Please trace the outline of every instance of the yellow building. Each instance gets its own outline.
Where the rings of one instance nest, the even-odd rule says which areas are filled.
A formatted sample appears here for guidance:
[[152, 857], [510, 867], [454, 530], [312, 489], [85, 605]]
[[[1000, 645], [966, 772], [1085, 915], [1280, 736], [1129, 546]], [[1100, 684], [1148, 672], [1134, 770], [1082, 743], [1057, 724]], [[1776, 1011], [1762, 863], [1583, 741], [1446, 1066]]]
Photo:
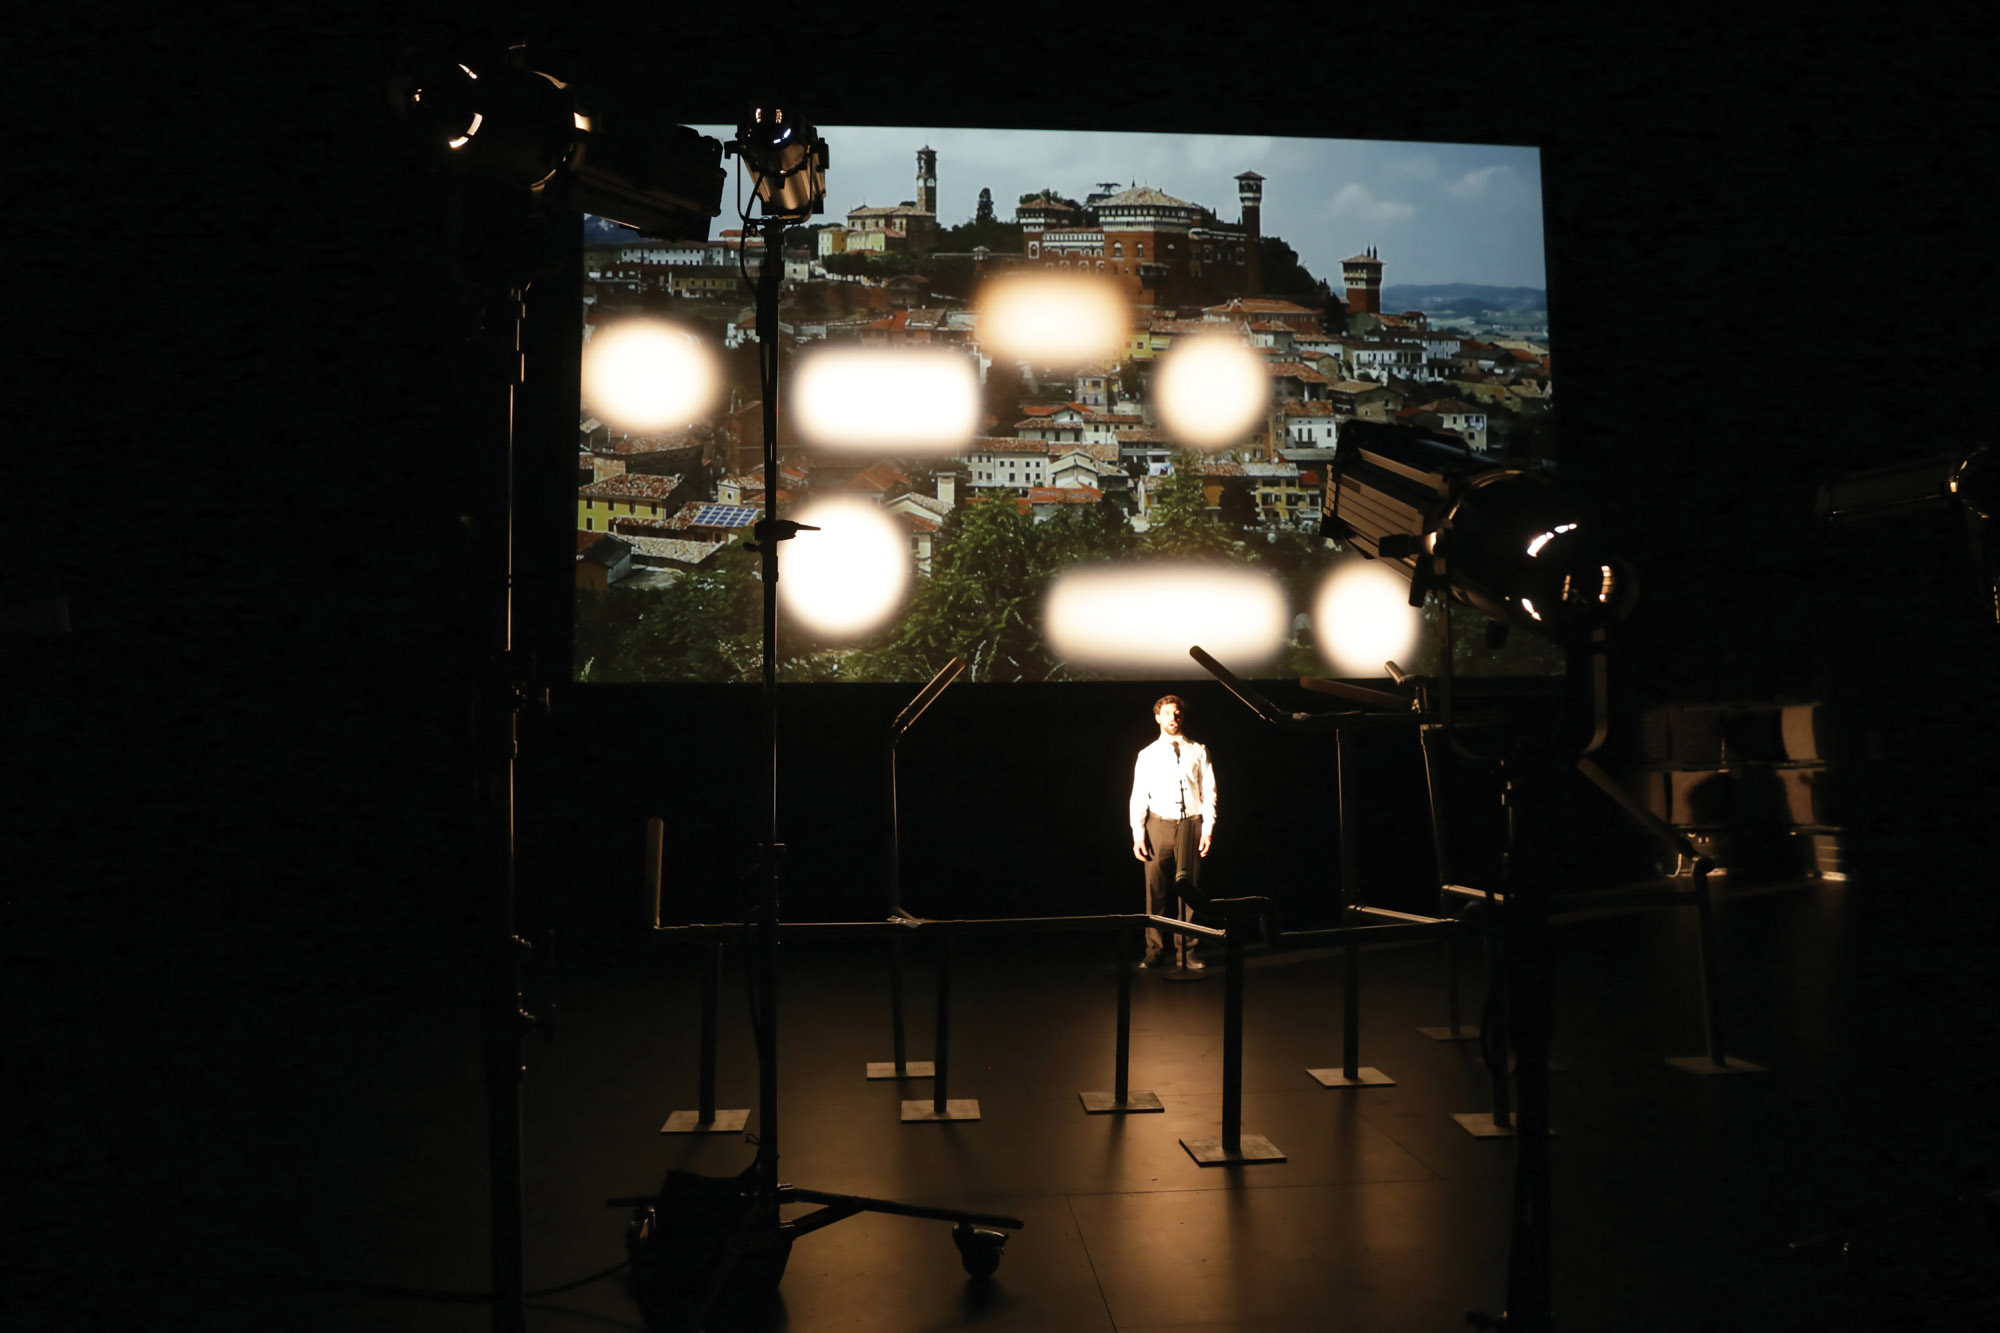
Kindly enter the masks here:
[[577, 531], [609, 532], [613, 516], [662, 517], [678, 505], [669, 504], [680, 484], [680, 477], [625, 473], [588, 483], [577, 490]]

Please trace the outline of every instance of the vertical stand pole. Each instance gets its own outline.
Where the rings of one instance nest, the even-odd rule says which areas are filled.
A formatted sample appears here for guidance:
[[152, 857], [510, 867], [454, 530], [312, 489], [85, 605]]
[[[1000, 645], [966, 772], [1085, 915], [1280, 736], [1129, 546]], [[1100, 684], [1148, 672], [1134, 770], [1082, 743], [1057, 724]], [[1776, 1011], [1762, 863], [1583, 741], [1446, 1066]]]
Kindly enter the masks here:
[[1239, 931], [1229, 930], [1225, 942], [1226, 963], [1223, 1068], [1222, 1139], [1224, 1150], [1231, 1155], [1241, 1155], [1243, 978], [1242, 973], [1242, 948]]
[[[1552, 1018], [1547, 885], [1537, 865], [1508, 877], [1509, 944], [1507, 965], [1511, 973], [1509, 1038], [1518, 1055], [1515, 1077], [1519, 1103], [1516, 1143], [1516, 1169], [1507, 1290], [1509, 1322], [1533, 1333], [1545, 1333], [1552, 1325], [1552, 1295], [1548, 1063]], [[1509, 845], [1513, 845], [1512, 810], [1510, 805]]]
[[939, 930], [939, 942], [936, 999], [936, 1019], [933, 1097], [927, 1102], [920, 1099], [902, 1101], [900, 1119], [905, 1122], [980, 1119], [977, 1099], [949, 1099], [948, 1094], [951, 977], [954, 933], [948, 926]]
[[1725, 1052], [1716, 961], [1713, 954], [1715, 944], [1712, 905], [1708, 887], [1706, 868], [1698, 865], [1694, 874], [1694, 899], [1698, 930], [1698, 961], [1708, 1062], [1714, 1067], [1725, 1068], [1730, 1064]]
[[762, 219], [765, 249], [757, 287], [758, 348], [763, 396], [761, 417], [765, 507], [758, 541], [761, 579], [761, 739], [765, 756], [761, 776], [760, 894], [755, 969], [759, 1004], [756, 1016], [760, 1062], [757, 1157], [753, 1163], [762, 1230], [777, 1228], [780, 1144], [777, 1085], [778, 1049], [778, 931], [781, 907], [779, 820], [779, 752], [777, 682], [777, 611], [780, 545], [784, 531], [779, 525], [778, 504], [781, 487], [778, 440], [779, 420], [777, 397], [780, 341], [778, 318], [785, 220], [768, 217]]
[[[1341, 875], [1341, 923], [1345, 926], [1354, 926], [1359, 898], [1349, 816], [1349, 773], [1346, 760], [1346, 736], [1343, 730], [1336, 732], [1336, 772]], [[1357, 941], [1349, 935], [1344, 950], [1343, 1076], [1350, 1084], [1359, 1081], [1358, 1036], [1360, 1002], [1360, 955]]]
[[717, 939], [703, 944], [704, 961], [700, 989], [700, 1039], [698, 1108], [691, 1110], [676, 1110], [669, 1115], [658, 1131], [664, 1134], [706, 1133], [733, 1133], [742, 1131], [748, 1123], [749, 1112], [747, 1108], [717, 1110], [717, 1059], [723, 944]]
[[900, 937], [891, 936], [891, 1003], [893, 1064], [897, 1076], [903, 1076], [907, 1070], [904, 1002], [903, 991], [904, 974], [902, 941]]
[[1108, 1094], [1101, 1092], [1083, 1092], [1079, 1094], [1086, 1112], [1093, 1114], [1162, 1111], [1164, 1107], [1157, 1095], [1149, 1091], [1131, 1092], [1129, 1085], [1130, 1031], [1133, 954], [1144, 946], [1137, 930], [1121, 930], [1114, 936], [1118, 962], [1118, 995], [1117, 999], [1113, 1090]]
[[933, 1114], [944, 1115], [947, 1105], [949, 1054], [951, 973], [954, 940], [952, 931], [946, 929], [940, 936], [936, 998], [935, 1064]]
[[1285, 1161], [1285, 1155], [1262, 1134], [1247, 1134], [1242, 1131], [1243, 1026], [1243, 925], [1239, 922], [1225, 923], [1225, 976], [1222, 1123], [1219, 1138], [1181, 1139], [1182, 1147], [1202, 1166]]
[[1128, 1103], [1131, 1004], [1132, 942], [1126, 934], [1116, 936], [1119, 963], [1115, 1047], [1114, 1101], [1117, 1106], [1123, 1107]]
[[1493, 1098], [1492, 1123], [1501, 1132], [1512, 1132], [1512, 1089], [1508, 1067], [1511, 1046], [1518, 1050], [1519, 997], [1513, 985], [1520, 974], [1520, 924], [1527, 909], [1517, 900], [1518, 873], [1516, 788], [1503, 763], [1501, 772], [1505, 830], [1500, 879], [1505, 888], [1507, 923], [1503, 956], [1496, 963], [1489, 948], [1488, 974], [1498, 979], [1497, 1012], [1502, 1021], [1497, 1034], [1483, 1030], [1482, 1046], [1488, 1067]]
[[487, 794], [491, 803], [497, 860], [483, 1016], [488, 1115], [490, 1198], [490, 1270], [493, 1289], [492, 1327], [499, 1333], [520, 1333], [525, 1327], [521, 1084], [524, 1072], [523, 1038], [533, 1020], [521, 1003], [522, 960], [528, 946], [517, 936], [517, 770], [520, 710], [528, 684], [516, 659], [513, 639], [515, 574], [514, 491], [518, 391], [523, 375], [523, 331], [525, 286], [507, 291], [509, 340], [500, 352], [507, 383], [505, 451], [498, 542], [505, 587], [498, 624], [500, 678], [491, 681], [480, 703], [480, 743], [489, 749], [480, 761], [489, 762]]
[[712, 941], [706, 946], [701, 1003], [700, 1063], [698, 1111], [700, 1123], [712, 1123], [715, 1118], [717, 1046], [721, 958], [722, 947], [719, 941]]

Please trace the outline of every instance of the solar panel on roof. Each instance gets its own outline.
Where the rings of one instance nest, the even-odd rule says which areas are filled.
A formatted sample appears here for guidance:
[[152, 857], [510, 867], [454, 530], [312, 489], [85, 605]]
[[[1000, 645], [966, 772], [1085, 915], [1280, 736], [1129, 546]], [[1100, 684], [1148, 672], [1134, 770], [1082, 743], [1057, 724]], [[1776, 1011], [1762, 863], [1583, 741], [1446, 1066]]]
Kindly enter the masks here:
[[697, 510], [693, 520], [695, 524], [706, 526], [737, 527], [746, 526], [754, 522], [757, 512], [754, 507], [726, 505], [710, 503], [701, 505]]

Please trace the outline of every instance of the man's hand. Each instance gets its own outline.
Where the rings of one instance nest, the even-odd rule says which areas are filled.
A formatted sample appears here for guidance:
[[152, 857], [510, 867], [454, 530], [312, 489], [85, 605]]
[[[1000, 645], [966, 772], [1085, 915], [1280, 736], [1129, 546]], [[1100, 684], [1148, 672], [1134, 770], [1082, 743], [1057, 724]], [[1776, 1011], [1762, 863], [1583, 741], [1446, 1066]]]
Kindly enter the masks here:
[[1200, 839], [1198, 850], [1198, 855], [1204, 858], [1209, 854], [1211, 842], [1211, 837], [1209, 833], [1204, 832]]
[[1132, 848], [1135, 859], [1145, 862], [1151, 860], [1151, 854], [1142, 838], [1133, 841]]

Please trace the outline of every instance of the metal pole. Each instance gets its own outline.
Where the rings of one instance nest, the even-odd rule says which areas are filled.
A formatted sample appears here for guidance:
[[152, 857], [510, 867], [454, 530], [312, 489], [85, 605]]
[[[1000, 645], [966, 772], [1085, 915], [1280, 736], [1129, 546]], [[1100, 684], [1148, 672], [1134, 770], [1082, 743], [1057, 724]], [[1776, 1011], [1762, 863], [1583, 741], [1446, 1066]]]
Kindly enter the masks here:
[[778, 443], [777, 378], [780, 335], [778, 323], [779, 282], [783, 267], [783, 220], [764, 219], [765, 252], [760, 269], [757, 308], [759, 350], [763, 371], [762, 417], [765, 500], [763, 532], [759, 541], [762, 603], [761, 679], [762, 741], [768, 761], [763, 765], [761, 805], [765, 818], [760, 853], [762, 877], [757, 961], [761, 1058], [757, 1166], [758, 1185], [775, 1224], [779, 1150], [777, 1082], [777, 960], [780, 907], [778, 796], [779, 762], [776, 683], [779, 556], [778, 500], [780, 489]]
[[1113, 1097], [1114, 1107], [1123, 1108], [1128, 1103], [1132, 964], [1132, 953], [1139, 944], [1132, 936], [1137, 932], [1122, 932], [1114, 935], [1119, 960], [1114, 1089]]
[[1222, 1148], [1229, 1154], [1241, 1154], [1242, 1088], [1243, 953], [1240, 928], [1227, 930], [1225, 940], [1226, 961], [1223, 1074]]
[[516, 870], [518, 721], [526, 683], [519, 678], [513, 643], [515, 568], [514, 533], [514, 476], [518, 387], [521, 382], [525, 288], [510, 290], [511, 338], [505, 352], [507, 388], [501, 545], [504, 585], [500, 621], [500, 678], [488, 683], [481, 740], [493, 746], [493, 790], [499, 859], [486, 1000], [485, 1032], [491, 1195], [490, 1267], [495, 1297], [491, 1326], [500, 1333], [518, 1333], [525, 1328], [521, 1079], [524, 1071], [523, 1040], [531, 1020], [521, 1001], [521, 962], [527, 946], [516, 934], [517, 887]]
[[[1353, 925], [1353, 910], [1359, 903], [1349, 815], [1349, 776], [1346, 759], [1346, 732], [1342, 730], [1335, 733], [1338, 824], [1340, 843], [1342, 926]], [[1358, 1034], [1360, 1001], [1359, 950], [1357, 941], [1350, 935], [1344, 953], [1343, 1076], [1352, 1084], [1358, 1080]]]
[[1515, 1079], [1519, 1110], [1516, 1132], [1516, 1172], [1508, 1272], [1508, 1310], [1526, 1330], [1546, 1330], [1551, 1326], [1552, 1306], [1548, 1057], [1552, 1020], [1547, 884], [1536, 865], [1508, 881], [1509, 967], [1514, 977], [1509, 999], [1512, 1016], [1507, 1034], [1518, 1055]]
[[953, 948], [953, 931], [945, 930], [940, 933], [936, 1002], [936, 1018], [933, 1110], [940, 1118], [947, 1114], [951, 969]]
[[715, 940], [706, 947], [701, 999], [701, 1017], [698, 1122], [704, 1126], [715, 1120], [717, 1048], [717, 1027], [719, 1007], [722, 944]]
[[891, 962], [890, 979], [893, 1056], [895, 1072], [899, 1078], [907, 1074], [904, 1001], [904, 958], [901, 936], [891, 936]]
[[1694, 873], [1694, 904], [1696, 909], [1698, 932], [1698, 959], [1708, 1060], [1717, 1068], [1726, 1068], [1728, 1064], [1724, 1042], [1717, 962], [1713, 955], [1715, 944], [1712, 905], [1707, 882], [1708, 870], [1698, 861]]

